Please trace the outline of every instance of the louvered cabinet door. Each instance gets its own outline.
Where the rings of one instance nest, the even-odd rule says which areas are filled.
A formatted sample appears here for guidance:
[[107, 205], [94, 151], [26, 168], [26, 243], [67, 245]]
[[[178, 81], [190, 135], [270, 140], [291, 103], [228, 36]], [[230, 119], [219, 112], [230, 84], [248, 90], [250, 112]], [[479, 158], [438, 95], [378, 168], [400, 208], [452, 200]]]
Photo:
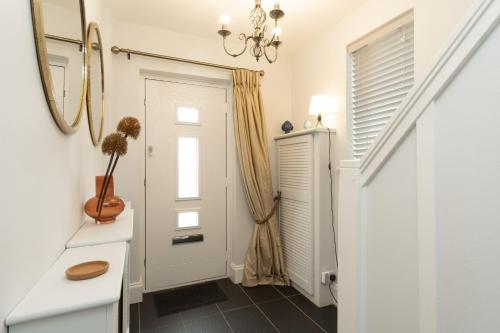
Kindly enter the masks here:
[[282, 194], [279, 213], [281, 234], [285, 260], [291, 280], [297, 285], [312, 295], [314, 286], [313, 281], [313, 206], [312, 200], [313, 196], [313, 135], [305, 135], [297, 137], [278, 140], [279, 188]]

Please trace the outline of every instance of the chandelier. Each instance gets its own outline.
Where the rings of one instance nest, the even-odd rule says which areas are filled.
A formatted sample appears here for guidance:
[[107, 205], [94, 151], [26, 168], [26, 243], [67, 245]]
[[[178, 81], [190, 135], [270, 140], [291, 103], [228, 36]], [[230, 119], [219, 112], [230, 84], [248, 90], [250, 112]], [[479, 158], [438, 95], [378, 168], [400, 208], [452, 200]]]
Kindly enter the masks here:
[[[255, 6], [250, 15], [250, 21], [253, 26], [253, 32], [249, 34], [241, 33], [238, 39], [244, 41], [244, 47], [240, 52], [236, 53], [229, 52], [226, 46], [226, 39], [231, 33], [228, 27], [230, 19], [227, 15], [223, 15], [220, 19], [222, 26], [218, 33], [223, 39], [223, 46], [226, 53], [233, 57], [237, 57], [243, 54], [248, 48], [249, 41], [253, 41], [253, 45], [250, 48], [251, 55], [255, 57], [257, 61], [264, 56], [269, 63], [273, 63], [277, 60], [278, 54], [278, 49], [282, 42], [279, 37], [281, 33], [281, 29], [278, 25], [278, 21], [285, 16], [284, 11], [280, 9], [279, 2], [275, 2], [274, 7], [269, 13], [270, 18], [274, 19], [274, 28], [272, 31], [270, 39], [266, 37], [267, 27], [266, 23], [267, 15], [261, 4], [261, 0], [255, 0]], [[272, 57], [268, 54], [272, 46], [274, 49], [274, 56]]]

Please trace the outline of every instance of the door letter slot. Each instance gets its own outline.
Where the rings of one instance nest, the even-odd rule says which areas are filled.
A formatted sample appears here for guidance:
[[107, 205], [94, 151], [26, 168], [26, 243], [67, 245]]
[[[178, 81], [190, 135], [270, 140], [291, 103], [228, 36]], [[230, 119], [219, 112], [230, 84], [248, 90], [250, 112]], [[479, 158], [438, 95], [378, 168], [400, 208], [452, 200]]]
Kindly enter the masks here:
[[203, 234], [195, 234], [193, 235], [186, 235], [173, 237], [172, 242], [173, 245], [176, 245], [184, 243], [201, 242], [205, 239], [204, 238]]

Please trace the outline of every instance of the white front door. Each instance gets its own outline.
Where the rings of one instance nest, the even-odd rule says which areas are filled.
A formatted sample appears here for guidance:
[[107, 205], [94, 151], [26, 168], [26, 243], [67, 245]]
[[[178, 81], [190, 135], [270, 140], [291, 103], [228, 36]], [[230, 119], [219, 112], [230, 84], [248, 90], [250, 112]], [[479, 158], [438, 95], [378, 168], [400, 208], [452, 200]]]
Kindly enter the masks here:
[[146, 273], [146, 291], [153, 291], [215, 278], [226, 275], [226, 130], [227, 88], [218, 86], [186, 81], [146, 79]]

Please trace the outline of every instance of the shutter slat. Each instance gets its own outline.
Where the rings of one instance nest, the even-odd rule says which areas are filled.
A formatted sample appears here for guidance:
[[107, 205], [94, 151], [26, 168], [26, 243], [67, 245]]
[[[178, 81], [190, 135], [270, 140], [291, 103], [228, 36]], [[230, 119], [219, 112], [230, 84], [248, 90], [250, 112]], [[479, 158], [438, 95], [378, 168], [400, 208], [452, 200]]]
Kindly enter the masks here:
[[363, 121], [365, 118], [375, 116], [386, 115], [390, 115], [397, 109], [397, 105], [399, 105], [399, 102], [393, 104], [396, 104], [394, 105], [388, 106], [386, 107], [378, 108], [375, 110], [370, 109], [365, 112], [358, 112], [353, 115], [353, 119], [356, 121]]
[[353, 71], [352, 76], [353, 82], [369, 79], [371, 77], [378, 75], [389, 73], [397, 69], [402, 72], [406, 71], [404, 70], [410, 71], [412, 70], [414, 61], [414, 57], [413, 56], [406, 59], [401, 60], [401, 59], [392, 60], [386, 63], [382, 66], [375, 67], [371, 69], [360, 71]]
[[375, 108], [379, 105], [391, 102], [400, 102], [404, 97], [407, 93], [406, 91], [399, 91], [390, 95], [386, 95], [377, 99], [372, 99], [365, 101], [357, 103], [356, 101], [353, 101], [353, 106], [356, 107], [363, 108], [361, 107], [371, 106]]
[[362, 94], [355, 98], [353, 98], [353, 102], [357, 104], [368, 101], [373, 100], [379, 100], [384, 97], [389, 95], [390, 96], [397, 94], [402, 92], [406, 94], [409, 89], [413, 86], [412, 79], [411, 82], [406, 82], [406, 84], [393, 84], [386, 87], [381, 87], [372, 93]]
[[383, 82], [387, 80], [394, 79], [395, 76], [401, 76], [399, 75], [409, 76], [413, 77], [413, 63], [408, 63], [410, 64], [403, 68], [398, 67], [392, 68], [388, 70], [376, 73], [371, 73], [367, 74], [367, 77], [363, 77], [357, 78], [351, 77], [351, 82], [352, 80], [353, 87], [361, 87], [361, 88], [366, 86], [378, 84]]
[[384, 113], [382, 116], [368, 118], [365, 120], [357, 120], [356, 123], [357, 126], [362, 126], [365, 124], [371, 123], [374, 122], [378, 122], [382, 121], [385, 123], [386, 123], [388, 119], [393, 115], [391, 114]]
[[[381, 52], [394, 47], [394, 45], [404, 45], [407, 43], [413, 45], [414, 33], [413, 29], [409, 29], [403, 32], [397, 31], [390, 33], [380, 40], [373, 43], [365, 46], [359, 50], [353, 53], [352, 56], [358, 59], [365, 57], [372, 54], [377, 54], [377, 52]], [[402, 40], [403, 36], [406, 37], [404, 41]]]
[[408, 73], [401, 75], [401, 71], [394, 71], [396, 72], [389, 75], [383, 76], [377, 80], [371, 80], [368, 82], [361, 82], [357, 84], [352, 83], [355, 88], [355, 94], [360, 94], [367, 91], [371, 91], [377, 89], [384, 86], [409, 80], [413, 80], [413, 73]]
[[355, 64], [357, 72], [364, 71], [381, 66], [386, 63], [390, 61], [394, 62], [395, 61], [403, 61], [413, 57], [413, 48], [400, 48], [402, 49], [393, 50], [389, 52], [381, 54], [376, 58], [371, 58], [364, 61], [359, 61]]

